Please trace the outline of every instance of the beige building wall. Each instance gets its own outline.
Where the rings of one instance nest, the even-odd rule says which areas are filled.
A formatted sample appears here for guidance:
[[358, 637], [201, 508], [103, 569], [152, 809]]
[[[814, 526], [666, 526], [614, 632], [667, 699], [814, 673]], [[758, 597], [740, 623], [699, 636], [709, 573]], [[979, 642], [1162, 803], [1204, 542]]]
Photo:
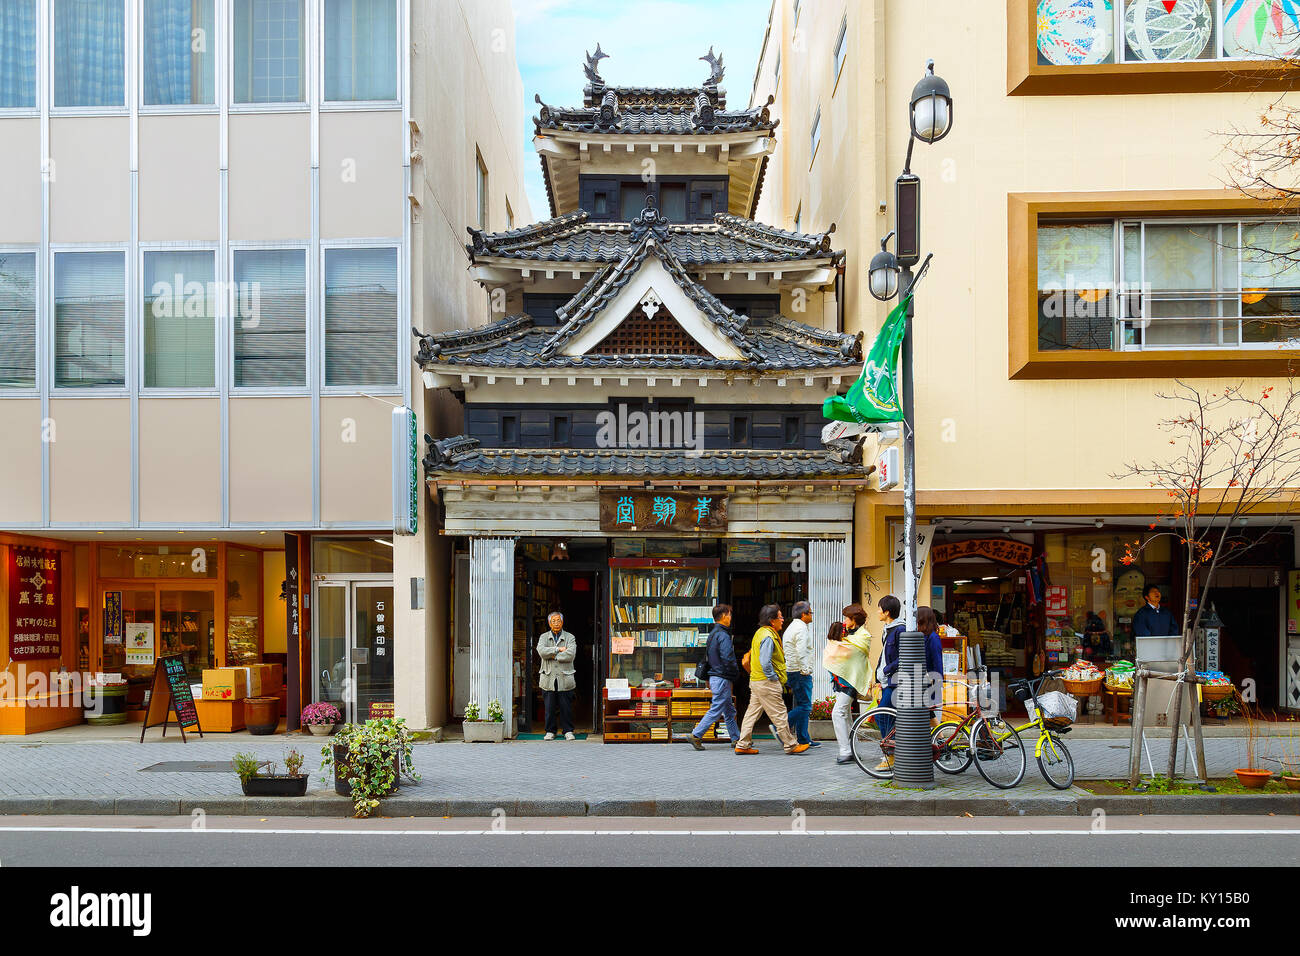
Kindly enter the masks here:
[[53, 523], [86, 524], [129, 524], [131, 520], [131, 402], [126, 398], [98, 399], [68, 398], [52, 400], [49, 405], [55, 440], [49, 443], [50, 463], [50, 518]]
[[0, 150], [0, 207], [4, 212], [3, 241], [14, 243], [39, 243], [41, 238], [42, 200], [41, 165], [41, 135], [39, 118], [12, 118], [0, 121], [0, 134], [3, 138], [4, 148]]
[[231, 240], [300, 240], [310, 238], [310, 177], [311, 159], [310, 116], [304, 112], [231, 115], [229, 123], [229, 227]]
[[[376, 517], [391, 515], [391, 432], [392, 406], [384, 401], [362, 397], [325, 397], [321, 403], [320, 449], [321, 461], [321, 519], [323, 523], [375, 521]], [[376, 527], [383, 528], [386, 524], [382, 520]]]
[[130, 238], [131, 226], [130, 153], [130, 118], [113, 116], [103, 117], [77, 116], [52, 118], [50, 122], [50, 238], [54, 243], [124, 242]]
[[[772, 27], [752, 98], [759, 103], [771, 92], [776, 50], [782, 51], [777, 105], [783, 124], [757, 218], [789, 224], [802, 207], [804, 231], [837, 222], [835, 246], [847, 250], [846, 328], [873, 336], [891, 306], [876, 303], [865, 291], [867, 263], [894, 222], [893, 179], [902, 171], [909, 134], [907, 103], [929, 57], [953, 91], [955, 124], [950, 136], [935, 145], [916, 144], [912, 170], [922, 178], [922, 250], [934, 253], [934, 264], [916, 299], [916, 419], [920, 505], [985, 501], [988, 513], [1077, 490], [1097, 501], [1099, 492], [1148, 492], [1139, 482], [1112, 479], [1134, 457], [1150, 457], [1164, 442], [1155, 424], [1169, 409], [1155, 395], [1169, 380], [1133, 378], [1010, 381], [1008, 371], [1008, 193], [1222, 189], [1222, 131], [1251, 122], [1274, 94], [1214, 93], [1070, 96], [1007, 96], [1005, 3], [953, 4], [940, 0], [804, 1], [797, 29], [793, 24], [793, 0], [776, 0]], [[833, 46], [846, 13], [849, 43], [843, 74], [834, 80]], [[821, 146], [810, 164], [807, 133], [818, 105], [822, 116]], [[1211, 391], [1228, 380], [1197, 380]], [[898, 493], [877, 500], [898, 505]]]
[[403, 144], [402, 117], [399, 111], [327, 112], [320, 118], [320, 194], [322, 239], [401, 236], [405, 211], [401, 159]]
[[310, 398], [235, 398], [230, 401], [229, 415], [230, 441], [230, 514], [232, 523], [249, 522], [281, 523], [287, 526], [309, 524], [312, 520], [313, 481], [312, 474], [312, 412]]
[[139, 232], [142, 241], [185, 240], [216, 241], [220, 236], [220, 117], [209, 114], [195, 115], [147, 115], [140, 118], [140, 161]]
[[139, 404], [139, 444], [140, 522], [145, 523], [221, 523], [221, 438], [219, 401], [213, 397], [188, 399], [140, 399]]
[[18, 399], [0, 402], [0, 435], [5, 436], [6, 451], [5, 456], [3, 493], [0, 493], [0, 524], [28, 524], [40, 521], [42, 509], [42, 427], [41, 402], [35, 399]]

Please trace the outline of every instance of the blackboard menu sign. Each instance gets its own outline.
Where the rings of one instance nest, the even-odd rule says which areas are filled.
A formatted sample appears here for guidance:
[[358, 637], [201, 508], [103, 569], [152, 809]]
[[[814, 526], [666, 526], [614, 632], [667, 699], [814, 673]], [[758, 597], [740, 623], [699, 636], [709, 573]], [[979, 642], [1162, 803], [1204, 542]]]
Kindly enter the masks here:
[[186, 669], [181, 655], [158, 657], [148, 708], [141, 734], [141, 743], [148, 727], [162, 723], [165, 738], [170, 712], [174, 710], [184, 743], [186, 728], [194, 728], [202, 737], [202, 732]]

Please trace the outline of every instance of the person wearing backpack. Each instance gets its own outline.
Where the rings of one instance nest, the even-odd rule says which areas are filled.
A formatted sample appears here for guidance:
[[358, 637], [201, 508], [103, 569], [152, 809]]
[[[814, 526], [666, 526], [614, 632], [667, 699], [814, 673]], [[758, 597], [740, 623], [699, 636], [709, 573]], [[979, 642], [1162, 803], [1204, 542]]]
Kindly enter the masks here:
[[780, 636], [784, 618], [777, 604], [764, 606], [759, 613], [759, 628], [753, 638], [750, 651], [747, 655], [750, 673], [750, 701], [744, 716], [735, 750], [737, 755], [751, 755], [759, 753], [752, 745], [752, 733], [759, 716], [766, 712], [786, 754], [800, 754], [809, 750], [809, 745], [799, 743], [789, 727], [782, 692], [786, 679], [786, 668]]
[[720, 719], [725, 721], [730, 741], [735, 742], [741, 736], [732, 693], [733, 683], [740, 678], [740, 670], [735, 659], [732, 634], [730, 630], [732, 611], [730, 605], [720, 604], [713, 608], [714, 625], [707, 641], [704, 669], [712, 695], [710, 708], [691, 733], [691, 743], [695, 750], [703, 750], [703, 734]]

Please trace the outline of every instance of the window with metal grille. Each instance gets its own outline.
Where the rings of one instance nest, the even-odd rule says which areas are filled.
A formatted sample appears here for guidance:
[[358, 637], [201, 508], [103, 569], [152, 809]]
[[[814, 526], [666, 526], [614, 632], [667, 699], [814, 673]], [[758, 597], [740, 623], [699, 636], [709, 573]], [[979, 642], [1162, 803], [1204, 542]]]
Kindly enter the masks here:
[[692, 355], [705, 356], [710, 354], [679, 325], [675, 319], [661, 307], [651, 319], [639, 305], [621, 324], [604, 338], [591, 352], [598, 354], [640, 355]]

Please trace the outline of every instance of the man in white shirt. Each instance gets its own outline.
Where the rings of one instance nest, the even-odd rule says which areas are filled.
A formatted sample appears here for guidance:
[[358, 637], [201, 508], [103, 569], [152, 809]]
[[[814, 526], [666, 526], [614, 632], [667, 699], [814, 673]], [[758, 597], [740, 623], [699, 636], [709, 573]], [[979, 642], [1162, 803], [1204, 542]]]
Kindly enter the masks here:
[[793, 703], [788, 715], [789, 727], [795, 733], [798, 744], [820, 745], [810, 739], [809, 726], [812, 704], [813, 642], [810, 627], [813, 615], [808, 601], [800, 601], [795, 604], [791, 612], [791, 622], [782, 636], [782, 645], [787, 671], [787, 685], [792, 693]]

